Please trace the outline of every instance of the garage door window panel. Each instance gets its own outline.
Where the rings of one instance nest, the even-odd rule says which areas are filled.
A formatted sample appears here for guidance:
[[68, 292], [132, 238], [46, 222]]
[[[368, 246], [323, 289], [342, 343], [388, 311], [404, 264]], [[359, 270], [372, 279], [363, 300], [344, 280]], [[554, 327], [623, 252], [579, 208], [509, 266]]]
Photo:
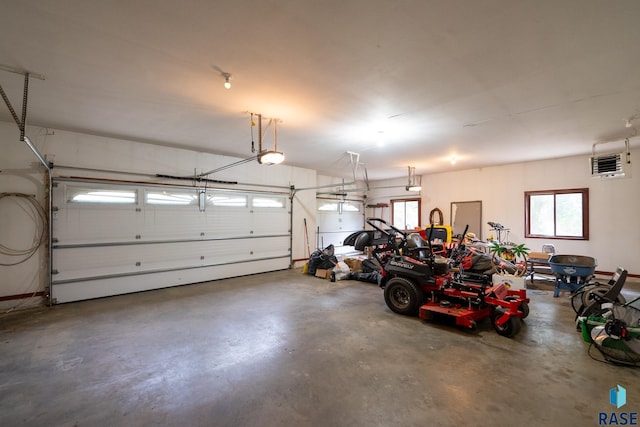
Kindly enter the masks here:
[[251, 201], [251, 223], [253, 234], [257, 236], [270, 236], [288, 234], [290, 229], [289, 216], [283, 214], [287, 209], [287, 202], [288, 198], [286, 196], [272, 195], [253, 195]]
[[362, 203], [358, 202], [348, 201], [336, 201], [318, 200], [317, 207], [318, 212], [338, 212], [339, 214], [346, 213], [354, 213], [361, 212], [361, 207]]
[[71, 203], [88, 204], [124, 204], [133, 205], [137, 204], [137, 190], [99, 187], [87, 187], [67, 186], [67, 202]]
[[138, 203], [138, 192], [136, 189], [124, 190], [108, 187], [102, 187], [74, 186], [69, 185], [66, 187], [67, 203], [92, 204], [107, 204], [130, 205], [134, 205]]
[[252, 196], [252, 207], [257, 208], [278, 209], [278, 208], [282, 209], [286, 208], [286, 198], [283, 196]]
[[124, 188], [116, 186], [93, 184], [88, 185], [68, 184], [58, 184], [62, 186], [62, 191], [54, 193], [53, 204], [59, 209], [53, 214], [54, 236], [60, 244], [84, 244], [92, 242], [97, 244], [128, 240], [136, 234], [138, 216], [137, 209], [139, 192], [137, 188]]
[[248, 195], [244, 194], [228, 193], [213, 193], [208, 195], [207, 196], [207, 204], [214, 206], [221, 207], [232, 207], [239, 208], [248, 207]]
[[198, 194], [194, 191], [147, 191], [145, 195], [145, 203], [148, 205], [173, 206], [198, 206]]
[[338, 202], [336, 201], [331, 201], [319, 200], [317, 209], [321, 212], [337, 212], [338, 210]]
[[359, 212], [361, 211], [360, 206], [362, 205], [361, 203], [357, 203], [346, 201], [347, 202], [343, 202], [342, 211], [345, 212]]

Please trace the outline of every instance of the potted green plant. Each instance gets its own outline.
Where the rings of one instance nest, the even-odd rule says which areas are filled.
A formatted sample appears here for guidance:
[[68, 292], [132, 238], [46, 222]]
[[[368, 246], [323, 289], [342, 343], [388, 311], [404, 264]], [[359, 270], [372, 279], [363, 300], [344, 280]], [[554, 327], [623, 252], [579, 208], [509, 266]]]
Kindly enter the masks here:
[[[514, 258], [514, 262], [519, 276], [525, 276], [527, 269], [527, 257], [529, 253], [530, 249], [523, 243], [515, 246], [510, 249], [513, 254]], [[521, 262], [517, 262], [520, 258]]]
[[500, 274], [504, 274], [503, 270], [495, 259], [499, 257], [511, 262], [515, 265], [515, 272], [513, 275], [520, 278], [526, 274], [527, 266], [527, 257], [530, 250], [525, 244], [514, 245], [505, 245], [494, 241], [489, 249], [492, 254], [491, 262], [495, 272]]

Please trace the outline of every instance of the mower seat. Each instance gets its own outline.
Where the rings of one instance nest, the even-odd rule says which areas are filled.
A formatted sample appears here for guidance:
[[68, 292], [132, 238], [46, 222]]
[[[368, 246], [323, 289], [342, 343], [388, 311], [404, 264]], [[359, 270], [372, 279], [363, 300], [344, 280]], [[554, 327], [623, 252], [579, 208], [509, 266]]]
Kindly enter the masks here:
[[440, 255], [431, 255], [428, 243], [417, 233], [412, 233], [407, 236], [406, 243], [406, 249], [407, 255], [420, 261], [428, 263], [432, 267], [434, 275], [442, 275], [447, 274], [450, 270], [450, 260]]
[[427, 242], [417, 233], [412, 233], [407, 236], [406, 245], [408, 251], [411, 256], [417, 259], [421, 260], [425, 259], [429, 257], [429, 247]]
[[416, 258], [421, 260], [429, 258], [429, 249], [435, 255], [439, 255], [444, 256], [446, 252], [443, 244], [432, 244], [430, 248], [428, 243], [420, 234], [416, 233], [411, 233], [407, 238], [406, 246], [410, 254]]

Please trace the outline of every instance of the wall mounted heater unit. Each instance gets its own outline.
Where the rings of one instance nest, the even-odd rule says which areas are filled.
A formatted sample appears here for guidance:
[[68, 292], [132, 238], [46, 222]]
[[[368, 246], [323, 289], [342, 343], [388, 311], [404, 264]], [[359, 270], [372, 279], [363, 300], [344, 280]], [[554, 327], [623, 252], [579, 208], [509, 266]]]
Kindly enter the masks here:
[[593, 144], [592, 155], [590, 159], [591, 176], [595, 178], [629, 178], [631, 175], [631, 164], [628, 138], [625, 142], [625, 151], [623, 152], [600, 154], [596, 155], [595, 150], [597, 144], [602, 144], [606, 142], [600, 142]]

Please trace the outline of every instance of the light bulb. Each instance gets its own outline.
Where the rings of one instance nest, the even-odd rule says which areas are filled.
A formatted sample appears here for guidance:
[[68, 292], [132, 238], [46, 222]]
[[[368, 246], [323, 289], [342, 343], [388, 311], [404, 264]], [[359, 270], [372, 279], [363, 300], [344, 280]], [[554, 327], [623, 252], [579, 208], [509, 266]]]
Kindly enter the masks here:
[[225, 79], [224, 86], [226, 89], [230, 89], [231, 87], [230, 79], [231, 75], [230, 73], [222, 73], [222, 75], [224, 78]]
[[383, 147], [384, 145], [385, 140], [384, 131], [382, 130], [378, 130], [376, 134], [376, 143], [377, 147]]
[[260, 154], [259, 154], [257, 159], [260, 164], [275, 165], [283, 162], [285, 158], [283, 152], [271, 151], [266, 151]]

